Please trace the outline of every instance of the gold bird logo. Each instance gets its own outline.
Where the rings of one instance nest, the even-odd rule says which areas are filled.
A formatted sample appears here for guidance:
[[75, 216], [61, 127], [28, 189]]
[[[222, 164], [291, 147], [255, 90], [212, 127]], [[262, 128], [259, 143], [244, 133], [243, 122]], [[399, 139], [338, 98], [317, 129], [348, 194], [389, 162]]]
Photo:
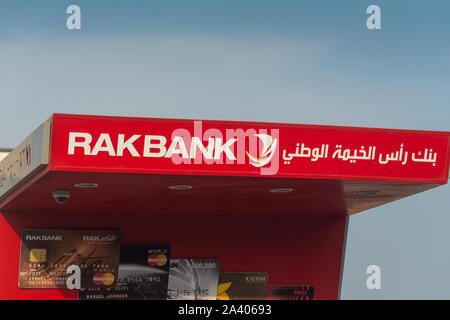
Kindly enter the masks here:
[[231, 287], [232, 283], [233, 282], [227, 282], [225, 283], [219, 284], [218, 289], [217, 296], [217, 300], [231, 300], [229, 296], [226, 291]]

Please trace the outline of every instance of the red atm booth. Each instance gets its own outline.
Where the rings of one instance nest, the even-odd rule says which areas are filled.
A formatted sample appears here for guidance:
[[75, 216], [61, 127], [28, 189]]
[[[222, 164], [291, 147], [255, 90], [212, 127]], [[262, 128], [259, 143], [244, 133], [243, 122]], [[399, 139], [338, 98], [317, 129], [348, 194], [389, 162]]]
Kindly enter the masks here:
[[[23, 229], [117, 229], [121, 231], [123, 243], [170, 243], [173, 258], [220, 258], [221, 271], [266, 271], [269, 276], [269, 284], [290, 285], [314, 285], [316, 299], [339, 299], [349, 216], [447, 183], [449, 175], [449, 132], [420, 131], [270, 123], [142, 118], [54, 114], [0, 162], [0, 299], [77, 299], [77, 290], [61, 289], [20, 289], [18, 285], [20, 238]], [[60, 200], [55, 191], [68, 193]]]

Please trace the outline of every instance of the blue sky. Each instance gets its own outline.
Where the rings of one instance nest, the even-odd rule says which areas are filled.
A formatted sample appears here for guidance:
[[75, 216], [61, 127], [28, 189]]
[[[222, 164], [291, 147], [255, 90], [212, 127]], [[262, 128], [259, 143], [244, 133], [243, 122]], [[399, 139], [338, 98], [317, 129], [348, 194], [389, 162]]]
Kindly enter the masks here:
[[[0, 147], [13, 147], [53, 112], [163, 117], [243, 120], [440, 130], [449, 131], [450, 102], [450, 1], [374, 1], [350, 0], [340, 1], [123, 1], [1, 0], [0, 6], [0, 111], [4, 115], [0, 131]], [[448, 298], [450, 255], [445, 245], [450, 239], [444, 226], [449, 225], [449, 188], [445, 186], [426, 193], [351, 217], [342, 298]], [[365, 267], [369, 264], [380, 264], [387, 279], [381, 291], [368, 291], [365, 287]], [[78, 4], [82, 11], [82, 29], [77, 31], [66, 30], [66, 6]], [[366, 28], [366, 9], [371, 3], [381, 6], [382, 30], [371, 31]]]

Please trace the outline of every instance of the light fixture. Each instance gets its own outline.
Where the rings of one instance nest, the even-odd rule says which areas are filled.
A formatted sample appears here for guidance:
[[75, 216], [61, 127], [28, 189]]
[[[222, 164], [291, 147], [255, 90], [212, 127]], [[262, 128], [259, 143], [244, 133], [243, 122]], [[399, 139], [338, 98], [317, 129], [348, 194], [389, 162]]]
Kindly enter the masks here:
[[275, 189], [270, 189], [270, 192], [277, 193], [286, 193], [291, 192], [295, 189], [289, 188], [273, 188]]
[[75, 184], [75, 187], [80, 188], [94, 188], [98, 187], [98, 184], [96, 183], [79, 183]]
[[380, 192], [376, 190], [368, 190], [364, 191], [358, 191], [357, 194], [360, 195], [376, 195], [380, 194]]
[[169, 186], [168, 188], [174, 190], [183, 190], [192, 189], [192, 186], [188, 185], [171, 185], [173, 186]]

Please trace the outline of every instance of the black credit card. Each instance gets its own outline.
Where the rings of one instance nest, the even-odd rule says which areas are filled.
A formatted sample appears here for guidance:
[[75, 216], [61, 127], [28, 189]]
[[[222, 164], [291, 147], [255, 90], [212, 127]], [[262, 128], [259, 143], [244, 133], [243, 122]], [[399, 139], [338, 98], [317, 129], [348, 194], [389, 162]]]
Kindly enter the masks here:
[[170, 257], [170, 245], [123, 245], [121, 248], [119, 271], [118, 279], [115, 287], [108, 289], [99, 289], [79, 290], [79, 300], [166, 300], [169, 275]]

